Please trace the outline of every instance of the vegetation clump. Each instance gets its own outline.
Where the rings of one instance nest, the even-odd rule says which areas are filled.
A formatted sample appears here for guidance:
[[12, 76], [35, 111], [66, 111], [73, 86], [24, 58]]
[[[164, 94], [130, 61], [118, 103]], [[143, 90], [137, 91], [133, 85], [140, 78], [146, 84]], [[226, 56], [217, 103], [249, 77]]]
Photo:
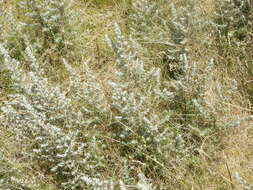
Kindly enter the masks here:
[[[0, 165], [6, 165], [0, 172], [0, 187], [7, 189], [122, 189], [138, 189], [142, 190], [204, 188], [200, 182], [192, 185], [191, 180], [205, 172], [201, 167], [215, 159], [215, 152], [219, 150], [219, 140], [226, 130], [230, 132], [243, 124], [252, 122], [252, 55], [248, 46], [252, 37], [252, 1], [236, 1], [228, 0], [214, 6], [212, 11], [215, 15], [208, 14], [206, 9], [211, 9], [212, 2], [208, 5], [195, 0], [181, 0], [169, 2], [162, 0], [155, 1], [143, 0], [124, 1], [106, 4], [101, 1], [39, 0], [11, 1], [7, 6], [4, 1], [0, 1], [0, 31], [4, 25], [0, 38], [0, 100], [0, 120], [3, 131], [0, 142], [4, 142], [0, 154]], [[227, 188], [238, 183], [243, 189], [251, 187], [233, 170], [236, 179], [232, 179], [230, 169], [226, 162], [229, 178], [219, 183], [220, 188]], [[99, 31], [99, 26], [90, 25], [97, 22], [96, 17], [102, 14], [108, 26]], [[30, 171], [22, 178], [21, 173], [26, 170]], [[96, 60], [104, 64], [98, 66]], [[92, 13], [93, 9], [101, 14]], [[10, 148], [18, 146], [19, 150]], [[36, 176], [29, 179], [29, 175]], [[17, 159], [20, 163], [17, 168]]]

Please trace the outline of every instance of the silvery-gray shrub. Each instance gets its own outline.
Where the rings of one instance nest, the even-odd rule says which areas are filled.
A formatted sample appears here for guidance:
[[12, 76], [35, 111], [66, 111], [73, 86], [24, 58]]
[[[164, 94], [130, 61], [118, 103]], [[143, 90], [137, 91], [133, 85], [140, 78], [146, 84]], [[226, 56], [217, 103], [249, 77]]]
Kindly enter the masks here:
[[[76, 100], [80, 101], [84, 104], [90, 105], [85, 109], [77, 110], [73, 103], [75, 100], [69, 97], [66, 96], [66, 92], [62, 90], [60, 86], [56, 86], [50, 85], [49, 81], [43, 76], [43, 71], [36, 62], [36, 58], [33, 56], [31, 47], [27, 47], [26, 52], [28, 58], [29, 58], [32, 70], [29, 72], [24, 71], [20, 66], [20, 62], [11, 58], [5, 48], [2, 45], [0, 49], [4, 59], [4, 66], [11, 74], [14, 85], [17, 93], [10, 95], [11, 100], [6, 102], [1, 108], [3, 115], [1, 119], [2, 123], [13, 133], [22, 144], [27, 153], [35, 161], [39, 162], [41, 167], [54, 175], [55, 180], [63, 187], [74, 189], [82, 187], [86, 185], [83, 179], [86, 175], [86, 171], [89, 171], [89, 175], [98, 175], [95, 169], [101, 167], [100, 161], [102, 157], [96, 154], [100, 152], [95, 148], [100, 144], [96, 140], [95, 128], [90, 130], [92, 137], [88, 134], [84, 134], [85, 127], [93, 127], [88, 124], [96, 121], [96, 117], [92, 114], [97, 108], [98, 112], [103, 112], [102, 106], [94, 103], [98, 101], [96, 94], [95, 86], [91, 86], [87, 81], [81, 81], [77, 79], [75, 84], [79, 91], [86, 89], [86, 93], [81, 94], [75, 93]], [[94, 101], [92, 101], [92, 94], [88, 93], [93, 90], [94, 94]], [[89, 78], [89, 82], [92, 82], [92, 78]], [[70, 89], [72, 88], [72, 84], [70, 84]], [[92, 106], [89, 101], [93, 102]]]
[[168, 73], [170, 78], [175, 78], [181, 74], [182, 66], [181, 68], [182, 63], [180, 60], [180, 56], [184, 54], [188, 55], [191, 51], [191, 47], [192, 42], [204, 43], [207, 39], [200, 39], [199, 33], [205, 31], [207, 26], [207, 19], [201, 16], [201, 8], [196, 0], [186, 1], [182, 0], [179, 4], [175, 4], [172, 2], [168, 2], [163, 0], [155, 1], [143, 0], [141, 1], [133, 1], [133, 7], [128, 20], [129, 27], [131, 36], [142, 45], [146, 52], [145, 55], [148, 56], [152, 55], [151, 59], [160, 59], [164, 72]]
[[252, 10], [253, 2], [250, 0], [244, 0], [240, 1], [234, 0], [225, 0], [227, 1], [218, 2], [217, 7], [215, 23], [214, 25], [218, 30], [221, 36], [225, 36], [226, 38], [230, 38], [234, 37], [238, 39], [239, 40], [244, 40], [249, 34], [250, 27], [252, 26]]
[[59, 1], [61, 0], [51, 0], [47, 1], [43, 0], [33, 0], [29, 1], [27, 0], [23, 0], [18, 3], [20, 10], [24, 13], [25, 19], [25, 23], [23, 23], [24, 28], [27, 28], [31, 33], [32, 29], [35, 32], [36, 36], [42, 38], [42, 43], [43, 48], [47, 48], [51, 44], [57, 44], [58, 48], [62, 48], [65, 44], [64, 40], [65, 36], [66, 25], [69, 24], [69, 20], [71, 16], [71, 12], [68, 9], [70, 5], [71, 1], [67, 0]]
[[[106, 189], [111, 190], [120, 183], [110, 179], [106, 180], [102, 178], [101, 173], [107, 166], [106, 154], [106, 147], [100, 126], [104, 122], [110, 112], [102, 86], [96, 80], [93, 74], [85, 62], [83, 71], [85, 78], [68, 64], [66, 60], [62, 60], [69, 74], [69, 82], [64, 86], [65, 90], [62, 89], [63, 86], [53, 85], [45, 78], [43, 70], [37, 62], [36, 58], [31, 47], [26, 48], [26, 56], [30, 63], [31, 71], [27, 72], [20, 67], [20, 62], [10, 57], [7, 50], [1, 45], [0, 48], [1, 55], [3, 56], [5, 69], [10, 72], [16, 91], [14, 94], [10, 95], [11, 100], [5, 102], [1, 109], [1, 121], [7, 130], [15, 136], [18, 142], [22, 144], [23, 150], [20, 154], [25, 158], [29, 158], [32, 162], [37, 163], [41, 170], [51, 174], [57, 185], [64, 189], [81, 189], [85, 188], [102, 189]], [[123, 183], [129, 184], [125, 175], [121, 182], [121, 187]], [[143, 181], [139, 183], [138, 187], [147, 185]], [[112, 138], [118, 139], [112, 134]]]

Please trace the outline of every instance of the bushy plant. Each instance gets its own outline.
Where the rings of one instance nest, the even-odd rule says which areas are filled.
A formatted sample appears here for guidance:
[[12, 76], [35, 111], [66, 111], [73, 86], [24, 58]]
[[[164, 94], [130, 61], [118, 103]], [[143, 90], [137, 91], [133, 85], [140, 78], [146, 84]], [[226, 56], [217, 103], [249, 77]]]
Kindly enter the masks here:
[[[175, 80], [164, 81], [158, 68], [152, 68], [139, 58], [138, 52], [134, 51], [134, 47], [140, 47], [134, 40], [130, 40], [123, 36], [118, 25], [116, 23], [115, 30], [115, 39], [111, 40], [107, 38], [107, 42], [114, 51], [116, 58], [116, 66], [117, 70], [114, 80], [109, 82], [111, 89], [110, 106], [113, 112], [115, 122], [111, 126], [113, 137], [123, 144], [122, 149], [124, 155], [142, 162], [146, 164], [148, 170], [157, 168], [165, 173], [157, 172], [162, 176], [166, 173], [166, 169], [165, 164], [176, 171], [178, 164], [186, 164], [189, 157], [197, 151], [203, 137], [211, 132], [218, 130], [224, 125], [222, 117], [226, 112], [223, 108], [222, 101], [230, 101], [233, 96], [234, 90], [231, 91], [231, 95], [227, 95], [226, 91], [229, 87], [222, 86], [222, 89], [213, 89], [218, 95], [216, 101], [211, 105], [206, 96], [207, 91], [209, 90], [208, 85], [213, 80], [214, 64], [214, 60], [211, 60], [206, 64], [195, 63], [190, 61], [185, 54], [180, 56], [182, 67], [182, 74]], [[169, 163], [165, 162], [170, 159]], [[172, 177], [176, 178], [176, 174]]]
[[[70, 16], [71, 12], [67, 10], [69, 7], [71, 1], [65, 0], [67, 1], [52, 0], [48, 1], [40, 0], [34, 0], [30, 1], [22, 0], [18, 2], [19, 11], [22, 11], [24, 15], [24, 22], [23, 24], [25, 28], [31, 35], [35, 35], [32, 37], [40, 37], [42, 42], [41, 43], [42, 48], [48, 48], [53, 45], [57, 46], [54, 48], [62, 49], [66, 44], [65, 37], [66, 27], [69, 23]], [[37, 39], [32, 39], [35, 40]]]
[[[202, 112], [204, 111], [208, 111], [207, 101], [205, 95], [208, 89], [207, 86], [212, 80], [212, 72], [214, 72], [214, 59], [207, 64], [194, 62], [199, 59], [199, 55], [196, 55], [193, 49], [192, 45], [198, 43], [199, 46], [204, 47], [209, 37], [207, 33], [211, 28], [207, 26], [210, 19], [201, 17], [204, 14], [201, 10], [200, 4], [196, 1], [181, 1], [175, 4], [162, 1], [151, 2], [147, 0], [141, 1], [133, 1], [133, 11], [129, 18], [130, 34], [132, 38], [133, 38], [145, 47], [146, 54], [155, 57], [152, 53], [154, 50], [157, 58], [157, 50], [164, 55], [160, 60], [165, 66], [162, 67], [163, 72], [167, 74], [166, 78], [167, 80], [168, 89], [174, 93], [174, 99], [171, 100], [169, 104], [168, 109], [175, 111], [184, 124], [187, 123], [192, 125], [191, 121], [194, 121], [195, 125], [211, 125], [216, 126], [215, 116], [222, 107], [217, 105], [217, 110], [211, 108], [209, 114]], [[155, 48], [151, 44], [156, 44]], [[216, 101], [218, 103], [221, 99]], [[203, 105], [202, 109], [200, 105]]]
[[[115, 56], [109, 60], [115, 63], [109, 66], [112, 71], [104, 82], [104, 73], [90, 68], [91, 61], [81, 62], [80, 54], [73, 51], [75, 61], [81, 63], [75, 68], [68, 56], [68, 38], [75, 38], [68, 25], [69, 19], [68, 1], [21, 0], [16, 2], [19, 7], [11, 15], [15, 18], [11, 23], [18, 23], [18, 31], [24, 31], [17, 38], [11, 34], [8, 38], [1, 40], [0, 51], [0, 71], [6, 79], [1, 84], [7, 81], [13, 90], [8, 92], [7, 100], [0, 104], [0, 121], [3, 128], [16, 139], [22, 148], [19, 154], [20, 159], [29, 160], [29, 164], [45, 176], [49, 176], [59, 189], [138, 189], [142, 190], [163, 189], [173, 186], [180, 188], [181, 181], [192, 167], [192, 158], [204, 152], [203, 147], [206, 139], [219, 129], [233, 127], [241, 122], [250, 121], [253, 116], [247, 117], [234, 124], [230, 122], [231, 112], [229, 105], [238, 95], [238, 82], [231, 78], [224, 82], [218, 71], [221, 61], [213, 54], [204, 56], [203, 51], [197, 52], [198, 48], [207, 47], [205, 43], [212, 35], [207, 35], [206, 20], [201, 18], [201, 12], [198, 2], [194, 0], [189, 1], [181, 0], [173, 4], [163, 0], [155, 1], [142, 0], [133, 2], [127, 23], [127, 31], [123, 34], [119, 25], [114, 25], [114, 37], [106, 36], [105, 41]], [[55, 81], [50, 79], [48, 60], [53, 64], [58, 63], [64, 66], [61, 71], [65, 80]], [[12, 173], [6, 173], [1, 183], [7, 188], [11, 182]], [[56, 52], [55, 59], [51, 59], [47, 53], [52, 50]], [[15, 49], [15, 44], [19, 40], [20, 48]], [[52, 72], [56, 72], [55, 68], [50, 67]], [[23, 15], [16, 19], [14, 15]], [[172, 73], [165, 73], [168, 68]]]
[[73, 52], [78, 49], [79, 46], [77, 42], [79, 39], [76, 35], [76, 30], [79, 30], [80, 25], [76, 19], [77, 15], [81, 14], [77, 8], [74, 12], [73, 9], [73, 5], [71, 0], [63, 0], [65, 1], [53, 0], [48, 1], [42, 0], [34, 0], [30, 1], [26, 0], [21, 0], [13, 2], [13, 6], [8, 8], [9, 12], [5, 13], [5, 17], [10, 21], [4, 20], [9, 32], [5, 32], [3, 35], [4, 42], [9, 52], [11, 57], [21, 61], [25, 57], [23, 53], [25, 50], [26, 46], [31, 46], [34, 50], [34, 54], [39, 54], [38, 61], [42, 60], [43, 63], [47, 63], [53, 66], [60, 65], [62, 57], [73, 60]]
[[[43, 71], [36, 62], [36, 57], [34, 56], [30, 47], [26, 47], [26, 55], [30, 62], [32, 70], [28, 73], [21, 69], [20, 62], [11, 58], [5, 48], [1, 46], [1, 54], [3, 55], [5, 68], [11, 73], [12, 79], [15, 85], [16, 93], [11, 96], [12, 100], [5, 103], [1, 108], [2, 114], [1, 121], [8, 131], [13, 134], [22, 145], [25, 152], [20, 152], [24, 157], [28, 157], [41, 168], [41, 170], [52, 175], [55, 182], [59, 187], [66, 189], [80, 189], [84, 188], [107, 189], [112, 189], [119, 185], [119, 181], [107, 180], [103, 180], [101, 175], [109, 161], [106, 158], [107, 147], [103, 137], [103, 132], [100, 126], [104, 124], [110, 112], [106, 103], [107, 102], [101, 85], [95, 79], [87, 64], [85, 64], [84, 69], [85, 78], [74, 70], [65, 60], [64, 63], [66, 68], [70, 75], [70, 80], [65, 91], [58, 87], [52, 86], [44, 76]], [[121, 185], [129, 182], [122, 178]], [[111, 138], [117, 140], [113, 132]], [[123, 139], [119, 142], [125, 143]], [[138, 185], [141, 187], [144, 182]]]
[[[239, 80], [238, 80], [240, 91], [247, 94], [248, 98], [252, 100], [252, 92], [251, 88], [252, 84], [250, 81], [252, 74], [252, 70], [253, 66], [251, 49], [252, 29], [253, 25], [252, 21], [253, 3], [251, 0], [247, 1], [228, 0], [226, 1], [217, 2], [216, 7], [216, 13], [213, 24], [215, 33], [218, 34], [216, 37], [215, 45], [217, 48], [219, 56], [218, 58], [220, 63], [224, 64], [228, 68], [234, 67], [231, 74], [234, 76], [236, 75]], [[236, 72], [233, 72], [234, 69]]]
[[27, 178], [27, 176], [24, 176], [21, 170], [7, 159], [5, 156], [5, 155], [1, 150], [0, 155], [0, 164], [1, 168], [0, 173], [0, 187], [1, 189], [12, 190], [19, 190], [17, 189], [28, 190], [34, 189], [37, 187], [35, 181], [32, 180]]
[[252, 24], [251, 19], [252, 21], [252, 4], [253, 2], [250, 0], [236, 1], [238, 0], [225, 0], [227, 1], [218, 2], [216, 16], [217, 14], [216, 22], [216, 26], [221, 36], [225, 36], [227, 38], [231, 38], [235, 37], [239, 40], [243, 40], [247, 37], [249, 30], [248, 26]]
[[[90, 147], [91, 151], [95, 151], [97, 143], [90, 142], [88, 135], [80, 131], [89, 125], [89, 115], [93, 112], [92, 108], [97, 100], [93, 101], [92, 107], [76, 111], [72, 103], [76, 101], [66, 97], [66, 92], [61, 91], [60, 87], [52, 87], [47, 80], [43, 77], [43, 73], [36, 62], [36, 59], [33, 55], [31, 49], [27, 48], [26, 53], [31, 62], [32, 71], [26, 74], [20, 67], [20, 63], [10, 57], [5, 49], [1, 46], [1, 51], [5, 60], [5, 67], [11, 72], [13, 81], [14, 81], [17, 93], [12, 96], [12, 101], [7, 102], [1, 111], [5, 113], [3, 121], [8, 126], [9, 130], [13, 132], [21, 142], [32, 158], [45, 170], [54, 173], [56, 180], [61, 186], [75, 188], [81, 186], [79, 182], [85, 174], [85, 167], [92, 167], [95, 173], [96, 163], [93, 167], [85, 162], [92, 162], [96, 160], [96, 156], [89, 151], [89, 154], [85, 154], [85, 150]], [[80, 97], [76, 94], [77, 100], [80, 98], [84, 103], [91, 100], [91, 93], [88, 99], [83, 99], [86, 94], [78, 94], [83, 97]], [[75, 83], [78, 87], [87, 87], [87, 92], [89, 92], [89, 85], [84, 82], [79, 81], [80, 83]], [[103, 112], [100, 107], [99, 112]], [[92, 136], [94, 141], [96, 136]], [[96, 88], [91, 85], [90, 88]], [[92, 117], [92, 121], [96, 119]], [[82, 88], [76, 88], [82, 90]]]
[[133, 10], [129, 17], [128, 25], [129, 25], [131, 36], [146, 48], [147, 56], [151, 55], [150, 58], [153, 59], [152, 57], [159, 58], [164, 73], [170, 78], [177, 78], [182, 71], [180, 60], [180, 56], [184, 54], [194, 54], [190, 46], [192, 44], [197, 42], [202, 44], [208, 39], [201, 38], [197, 35], [206, 28], [207, 30], [207, 21], [202, 17], [198, 2], [194, 0], [188, 1], [181, 1], [177, 4], [166, 2], [162, 0], [154, 2], [146, 0], [140, 1], [133, 1]]
[[[113, 112], [114, 121], [111, 127], [113, 137], [124, 144], [122, 152], [124, 154], [145, 163], [150, 161], [155, 163], [154, 160], [158, 160], [167, 155], [171, 145], [170, 138], [171, 132], [167, 123], [169, 116], [166, 112], [156, 113], [163, 101], [169, 97], [170, 93], [166, 89], [162, 87], [160, 73], [159, 69], [155, 68], [148, 70], [133, 50], [131, 50], [131, 45], [127, 39], [122, 34], [118, 25], [116, 23], [115, 28], [116, 39], [112, 41], [107, 38], [107, 41], [109, 45], [115, 52], [117, 64], [117, 71], [114, 81], [109, 81], [109, 85], [111, 86], [110, 99], [110, 106]], [[155, 159], [150, 156], [155, 154]]]

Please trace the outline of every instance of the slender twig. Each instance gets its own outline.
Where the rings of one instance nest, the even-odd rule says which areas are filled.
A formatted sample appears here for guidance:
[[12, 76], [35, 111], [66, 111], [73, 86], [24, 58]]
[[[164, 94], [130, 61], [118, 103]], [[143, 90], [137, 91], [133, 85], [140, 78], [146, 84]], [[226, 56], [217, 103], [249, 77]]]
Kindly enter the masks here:
[[231, 188], [233, 190], [234, 189], [234, 185], [233, 185], [231, 172], [228, 165], [226, 161], [225, 162], [226, 168], [228, 172], [231, 183], [230, 182]]

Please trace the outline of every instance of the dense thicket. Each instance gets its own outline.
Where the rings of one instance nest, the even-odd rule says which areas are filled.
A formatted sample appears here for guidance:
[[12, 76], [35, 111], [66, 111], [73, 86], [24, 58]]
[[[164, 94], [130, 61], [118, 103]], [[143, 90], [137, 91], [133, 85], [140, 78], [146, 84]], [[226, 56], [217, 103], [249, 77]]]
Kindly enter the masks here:
[[[230, 128], [238, 126], [243, 122], [252, 120], [249, 111], [242, 117], [236, 118], [233, 114], [234, 108], [231, 103], [246, 110], [251, 110], [253, 65], [252, 60], [252, 1], [236, 1], [228, 0], [219, 2], [212, 10], [215, 15], [206, 12], [201, 2], [194, 0], [182, 0], [169, 3], [163, 0], [155, 1], [141, 0], [127, 3], [124, 14], [127, 18], [120, 23], [114, 23], [112, 28], [114, 32], [106, 34], [101, 45], [93, 42], [102, 59], [107, 60], [111, 69], [110, 75], [97, 67], [93, 57], [83, 50], [83, 38], [93, 38], [88, 35], [92, 27], [82, 20], [83, 10], [70, 0], [18, 0], [7, 5], [1, 0], [0, 30], [4, 31], [0, 36], [0, 65], [2, 96], [6, 99], [1, 105], [0, 119], [2, 127], [7, 134], [20, 145], [18, 159], [48, 179], [59, 189], [163, 189], [184, 188], [183, 179], [198, 165], [194, 161], [200, 155], [204, 154], [208, 147], [215, 145], [215, 137], [207, 147], [205, 142], [208, 137]], [[0, 174], [0, 187], [7, 189], [41, 189], [36, 180], [21, 178], [19, 169], [14, 167], [3, 152], [0, 159], [0, 164], [8, 163]], [[250, 188], [237, 173], [236, 178], [243, 188]], [[56, 73], [61, 73], [61, 79], [57, 78]]]

